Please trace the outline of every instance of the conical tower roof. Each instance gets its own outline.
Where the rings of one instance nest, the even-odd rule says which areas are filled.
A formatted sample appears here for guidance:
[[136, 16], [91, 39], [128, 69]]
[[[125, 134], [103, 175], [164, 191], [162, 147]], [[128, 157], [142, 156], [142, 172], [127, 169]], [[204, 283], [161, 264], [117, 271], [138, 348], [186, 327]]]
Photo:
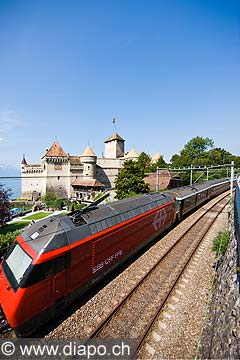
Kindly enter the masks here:
[[161, 155], [160, 156], [159, 152], [158, 152], [154, 154], [152, 158], [152, 162], [156, 162], [160, 159]]
[[21, 162], [22, 165], [27, 165], [26, 159], [25, 158], [25, 154], [23, 154], [23, 158]]
[[54, 141], [54, 142], [50, 148], [51, 149], [46, 150], [46, 152], [44, 156], [45, 157], [56, 157], [60, 156], [62, 157], [69, 156], [66, 153], [57, 141]]
[[139, 156], [139, 155], [135, 149], [131, 149], [127, 154], [125, 157], [126, 158], [138, 158]]
[[96, 155], [90, 146], [87, 146], [86, 148], [80, 156], [81, 157], [85, 157], [85, 156], [87, 157], [92, 157], [90, 156], [95, 157], [96, 157]]

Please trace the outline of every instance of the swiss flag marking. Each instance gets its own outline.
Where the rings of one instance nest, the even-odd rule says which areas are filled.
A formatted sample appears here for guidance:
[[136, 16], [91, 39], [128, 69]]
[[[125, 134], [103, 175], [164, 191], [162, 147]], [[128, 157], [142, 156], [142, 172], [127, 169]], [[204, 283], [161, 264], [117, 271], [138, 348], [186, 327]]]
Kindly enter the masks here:
[[164, 226], [165, 222], [166, 222], [167, 214], [165, 209], [164, 209], [157, 211], [157, 212], [155, 216], [153, 221], [153, 225], [156, 231], [160, 229]]

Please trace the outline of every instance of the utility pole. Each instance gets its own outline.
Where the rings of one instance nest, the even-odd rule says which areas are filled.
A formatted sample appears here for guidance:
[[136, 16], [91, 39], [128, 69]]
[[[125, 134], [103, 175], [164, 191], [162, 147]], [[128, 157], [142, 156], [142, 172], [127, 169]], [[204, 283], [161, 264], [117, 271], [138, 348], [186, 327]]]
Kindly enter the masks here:
[[231, 178], [230, 193], [230, 200], [233, 196], [233, 188], [234, 174], [234, 161], [232, 161], [231, 164]]
[[158, 173], [159, 169], [157, 166], [156, 179], [156, 192], [158, 192], [159, 188], [158, 190], [159, 180], [159, 171]]
[[191, 168], [190, 181], [190, 186], [192, 186], [193, 176], [193, 167], [191, 164]]

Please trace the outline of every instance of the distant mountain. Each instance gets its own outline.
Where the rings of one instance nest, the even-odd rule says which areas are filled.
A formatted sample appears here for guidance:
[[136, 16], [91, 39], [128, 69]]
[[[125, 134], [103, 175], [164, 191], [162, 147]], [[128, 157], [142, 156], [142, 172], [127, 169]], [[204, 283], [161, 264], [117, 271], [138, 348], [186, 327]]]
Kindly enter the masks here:
[[13, 166], [2, 164], [0, 164], [0, 184], [4, 185], [4, 187], [8, 187], [12, 190], [13, 194], [11, 198], [13, 199], [15, 198], [19, 198], [21, 193], [21, 174], [20, 167], [18, 168]]

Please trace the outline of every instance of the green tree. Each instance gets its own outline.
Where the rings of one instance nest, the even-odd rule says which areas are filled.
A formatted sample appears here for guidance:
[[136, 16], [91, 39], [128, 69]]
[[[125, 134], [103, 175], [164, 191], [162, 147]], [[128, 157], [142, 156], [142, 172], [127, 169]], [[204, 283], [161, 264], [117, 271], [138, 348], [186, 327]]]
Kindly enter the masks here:
[[58, 199], [57, 195], [53, 192], [46, 192], [46, 194], [42, 197], [42, 201], [45, 203], [47, 207], [55, 207], [56, 201]]
[[206, 151], [214, 146], [214, 144], [213, 140], [207, 137], [205, 138], [197, 136], [189, 141], [180, 152], [180, 155], [176, 154], [172, 156], [171, 161], [172, 165], [176, 167], [183, 166], [188, 166], [192, 164], [196, 165], [200, 165], [200, 161], [204, 161], [205, 164], [207, 161], [205, 157], [206, 155]]
[[171, 161], [172, 166], [177, 167], [181, 167], [191, 165], [189, 159], [185, 156], [177, 154], [176, 154], [174, 155], [173, 155], [170, 161]]
[[4, 185], [0, 184], [0, 226], [4, 225], [8, 219], [10, 207], [10, 198], [12, 194], [12, 192], [10, 188], [4, 188]]
[[240, 169], [240, 156], [238, 156], [232, 155], [230, 159], [230, 160], [229, 164], [231, 161], [234, 161], [234, 164], [236, 169]]
[[144, 170], [139, 162], [131, 160], [125, 161], [123, 166], [115, 180], [115, 184], [116, 198], [121, 199], [149, 192], [149, 185], [144, 182], [144, 174], [145, 176]]
[[138, 162], [139, 166], [143, 169], [144, 173], [146, 174], [150, 172], [155, 172], [157, 168], [158, 167], [162, 167], [166, 166], [166, 163], [161, 155], [157, 162], [153, 163], [151, 157], [144, 152], [143, 152], [139, 155]]
[[215, 148], [210, 150], [209, 149], [208, 156], [209, 160], [209, 164], [214, 165], [219, 165], [224, 164], [231, 163], [232, 154], [227, 151], [221, 148]]
[[149, 172], [151, 168], [151, 157], [144, 152], [142, 152], [139, 156], [138, 160], [137, 162], [139, 166], [143, 171], [145, 173]]
[[185, 146], [183, 150], [182, 150], [180, 154], [187, 157], [188, 159], [192, 160], [199, 156], [203, 155], [203, 153], [214, 146], [214, 144], [213, 140], [207, 137], [208, 138], [205, 138], [197, 136], [189, 141]]

